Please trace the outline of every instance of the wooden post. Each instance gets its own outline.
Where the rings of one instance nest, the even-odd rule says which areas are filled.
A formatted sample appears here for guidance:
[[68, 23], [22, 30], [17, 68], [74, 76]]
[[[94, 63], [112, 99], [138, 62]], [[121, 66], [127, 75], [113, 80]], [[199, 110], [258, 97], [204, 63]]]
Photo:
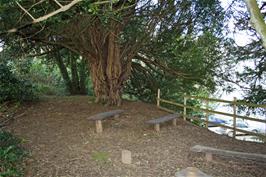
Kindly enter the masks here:
[[209, 113], [208, 109], [209, 111], [209, 102], [207, 99], [206, 102], [205, 101], [207, 111], [206, 112], [206, 128], [208, 129]]
[[233, 132], [233, 138], [237, 137], [236, 136], [236, 105], [237, 99], [238, 98], [234, 97], [233, 104], [233, 129], [234, 127]]
[[160, 124], [156, 124], [154, 125], [155, 131], [159, 132], [160, 130]]
[[102, 125], [102, 121], [100, 120], [96, 120], [96, 132], [98, 133], [102, 133], [103, 130]]
[[184, 95], [184, 106], [183, 115], [183, 119], [186, 120], [186, 101], [187, 103], [186, 92]]
[[160, 89], [158, 89], [157, 96], [157, 107], [160, 107]]
[[175, 126], [177, 125], [177, 119], [173, 119], [172, 122], [174, 127]]

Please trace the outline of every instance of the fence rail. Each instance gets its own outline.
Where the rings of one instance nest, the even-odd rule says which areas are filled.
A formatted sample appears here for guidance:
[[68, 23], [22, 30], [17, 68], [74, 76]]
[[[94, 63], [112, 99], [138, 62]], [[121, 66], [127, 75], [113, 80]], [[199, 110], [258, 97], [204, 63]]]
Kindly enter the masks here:
[[[244, 133], [248, 135], [252, 135], [264, 138], [266, 138], [266, 135], [249, 131], [237, 128], [236, 123], [237, 118], [240, 118], [245, 120], [249, 120], [262, 123], [265, 123], [265, 128], [266, 126], [266, 120], [259, 119], [251, 117], [239, 115], [237, 113], [237, 106], [239, 106], [243, 105], [252, 107], [257, 108], [266, 108], [266, 105], [259, 105], [251, 103], [240, 102], [239, 103], [235, 97], [233, 101], [212, 98], [208, 98], [195, 96], [192, 96], [184, 94], [184, 99], [183, 104], [164, 99], [161, 98], [161, 93], [160, 89], [158, 89], [157, 96], [157, 106], [158, 108], [168, 112], [174, 113], [175, 111], [172, 110], [161, 106], [161, 103], [165, 103], [183, 108], [183, 119], [186, 120], [188, 119], [193, 120], [199, 120], [199, 118], [193, 117], [188, 117], [187, 113], [187, 109], [193, 109], [191, 110], [201, 111], [206, 113], [206, 120], [202, 121], [206, 123], [206, 127], [208, 128], [208, 124], [212, 124], [221, 127], [227, 128], [233, 130], [233, 137], [239, 136], [235, 133], [238, 132]], [[233, 127], [222, 124], [218, 124], [210, 121], [209, 120], [208, 118], [210, 113], [223, 115], [228, 116], [233, 118]], [[216, 111], [209, 109], [209, 103], [210, 101], [214, 102], [227, 103], [231, 105], [233, 109], [233, 113], [231, 113]], [[206, 108], [197, 107], [193, 106], [187, 105], [187, 100], [190, 99], [195, 99], [202, 100], [205, 102]]]

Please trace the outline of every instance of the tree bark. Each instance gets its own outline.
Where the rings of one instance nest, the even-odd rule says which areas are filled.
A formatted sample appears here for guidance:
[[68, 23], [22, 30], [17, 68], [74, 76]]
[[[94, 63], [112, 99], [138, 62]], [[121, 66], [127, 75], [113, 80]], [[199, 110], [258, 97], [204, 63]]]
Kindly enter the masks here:
[[102, 47], [101, 53], [95, 58], [93, 60], [89, 60], [90, 64], [90, 68], [94, 91], [96, 98], [96, 102], [98, 103], [100, 102], [105, 104], [110, 105], [120, 106], [122, 99], [121, 100], [123, 85], [128, 78], [131, 68], [131, 58], [125, 62], [121, 56], [120, 58], [121, 52], [120, 46], [116, 39], [117, 34], [118, 35], [119, 31], [117, 28], [109, 33], [105, 43]]
[[67, 89], [70, 93], [71, 95], [73, 91], [72, 84], [71, 80], [68, 74], [67, 69], [60, 55], [60, 54], [57, 53], [55, 57], [57, 64], [59, 68], [61, 74], [66, 85]]
[[261, 13], [256, 0], [245, 0], [247, 7], [247, 8], [249, 12], [251, 17], [251, 21], [253, 26], [257, 32], [258, 32], [262, 39], [263, 43], [263, 47], [266, 48], [266, 25], [264, 20], [264, 16]]
[[77, 60], [74, 56], [70, 55], [71, 59], [70, 57], [70, 64], [71, 72], [72, 82], [73, 94], [80, 94], [80, 90], [79, 79], [77, 65]]
[[64, 82], [66, 86], [67, 91], [72, 95], [81, 94], [81, 95], [85, 95], [87, 94], [86, 83], [86, 70], [85, 61], [83, 60], [80, 65], [78, 65], [76, 56], [70, 55], [70, 60], [71, 78], [63, 59], [60, 54], [61, 53], [56, 53], [54, 57], [59, 68], [61, 74], [63, 78]]
[[86, 75], [87, 77], [86, 73], [87, 75], [86, 68], [86, 63], [84, 59], [82, 57], [81, 63], [79, 67], [79, 80], [80, 78], [79, 82], [80, 90], [80, 94], [87, 94], [86, 81]]

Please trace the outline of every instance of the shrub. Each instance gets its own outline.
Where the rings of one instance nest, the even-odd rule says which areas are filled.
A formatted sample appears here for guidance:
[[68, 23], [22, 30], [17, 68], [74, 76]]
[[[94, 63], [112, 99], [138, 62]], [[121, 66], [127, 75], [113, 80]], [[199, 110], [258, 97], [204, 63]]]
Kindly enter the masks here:
[[22, 163], [24, 158], [27, 154], [25, 150], [21, 147], [21, 140], [11, 134], [11, 133], [3, 131], [0, 130], [0, 177], [18, 177], [23, 175], [23, 167]]
[[0, 103], [6, 101], [11, 101], [9, 100], [17, 101], [21, 101], [19, 102], [26, 101], [31, 101], [37, 98], [36, 94], [35, 93], [35, 89], [31, 82], [27, 80], [18, 77], [11, 71], [11, 67], [10, 67], [5, 63], [0, 63]]

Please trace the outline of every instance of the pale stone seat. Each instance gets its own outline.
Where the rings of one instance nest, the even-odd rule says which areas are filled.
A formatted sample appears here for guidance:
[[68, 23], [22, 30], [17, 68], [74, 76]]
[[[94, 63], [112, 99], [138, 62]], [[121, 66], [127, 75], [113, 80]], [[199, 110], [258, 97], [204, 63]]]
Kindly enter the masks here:
[[94, 115], [87, 118], [87, 120], [91, 121], [95, 121], [96, 125], [96, 131], [97, 133], [101, 133], [103, 130], [102, 124], [102, 120], [107, 119], [113, 117], [117, 118], [118, 116], [124, 112], [124, 110], [113, 110], [111, 111], [105, 112]]
[[154, 127], [156, 131], [160, 131], [160, 124], [168, 121], [172, 121], [173, 125], [176, 126], [176, 120], [179, 116], [180, 118], [180, 114], [178, 113], [174, 113], [176, 114], [170, 114], [165, 116], [159, 117], [158, 118], [146, 121], [147, 124], [151, 124], [155, 126]]

